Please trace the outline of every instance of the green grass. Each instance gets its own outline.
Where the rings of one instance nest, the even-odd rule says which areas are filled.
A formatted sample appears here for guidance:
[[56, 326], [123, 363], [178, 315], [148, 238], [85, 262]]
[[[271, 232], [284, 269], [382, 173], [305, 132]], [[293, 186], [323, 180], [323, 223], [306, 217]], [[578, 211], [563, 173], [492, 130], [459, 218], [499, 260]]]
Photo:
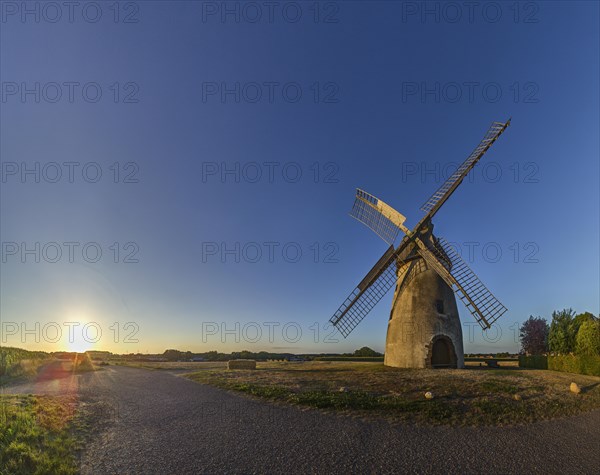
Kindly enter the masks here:
[[22, 395], [0, 395], [0, 475], [41, 474], [77, 474], [77, 467], [74, 454], [79, 447], [71, 430], [71, 425], [75, 412], [75, 401], [64, 397]]
[[507, 383], [501, 380], [497, 380], [489, 379], [489, 380], [481, 382], [480, 387], [483, 391], [498, 393], [515, 394], [519, 392], [519, 387], [514, 384]]
[[[218, 369], [208, 369], [187, 374], [188, 378], [204, 384], [208, 384], [276, 402], [350, 413], [366, 417], [375, 416], [397, 421], [431, 424], [476, 425], [512, 425], [571, 415], [600, 408], [600, 378], [546, 371], [511, 369], [419, 370], [391, 368], [379, 363], [365, 363], [321, 361], [301, 363], [259, 363], [255, 371], [245, 371]], [[570, 381], [576, 381], [584, 390], [579, 396], [569, 392]], [[434, 399], [425, 399], [424, 394], [430, 390], [434, 395]]]

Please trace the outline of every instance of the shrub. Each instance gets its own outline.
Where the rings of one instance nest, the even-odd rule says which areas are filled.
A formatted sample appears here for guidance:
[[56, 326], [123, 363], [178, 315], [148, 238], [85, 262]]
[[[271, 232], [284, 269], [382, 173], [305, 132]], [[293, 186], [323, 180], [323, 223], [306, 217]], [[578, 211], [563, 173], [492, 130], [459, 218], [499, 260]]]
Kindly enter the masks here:
[[353, 356], [358, 357], [379, 357], [384, 356], [380, 353], [379, 353], [368, 347], [364, 346], [354, 352]]
[[13, 377], [32, 372], [32, 368], [37, 368], [41, 362], [49, 357], [48, 353], [36, 351], [34, 352], [12, 347], [0, 347], [0, 377], [6, 376]]
[[89, 356], [87, 353], [82, 354], [77, 354], [74, 363], [75, 371], [80, 372], [90, 371], [94, 371], [95, 369]]
[[548, 369], [558, 371], [596, 376], [600, 376], [600, 356], [596, 355], [562, 355], [560, 356], [550, 356], [548, 359]]
[[544, 355], [528, 355], [530, 356], [523, 355], [519, 355], [519, 367], [534, 369], [548, 369], [548, 357]]
[[577, 354], [589, 356], [600, 355], [600, 320], [594, 320], [596, 319], [583, 322], [579, 328], [576, 337], [576, 342], [575, 349]]
[[559, 354], [568, 354], [574, 351], [575, 344], [574, 319], [575, 312], [571, 308], [560, 311], [554, 311], [552, 315], [552, 320], [549, 331], [548, 338], [548, 345], [551, 352]]
[[529, 319], [524, 322], [520, 329], [520, 339], [522, 351], [526, 353], [535, 355], [545, 353], [547, 350], [548, 326], [546, 320], [540, 317], [536, 317], [530, 316]]
[[547, 369], [557, 371], [581, 374], [596, 376], [600, 376], [600, 356], [595, 355], [591, 356], [585, 355], [565, 355], [555, 356], [533, 355], [531, 356], [519, 355], [519, 366], [524, 368], [539, 369]]

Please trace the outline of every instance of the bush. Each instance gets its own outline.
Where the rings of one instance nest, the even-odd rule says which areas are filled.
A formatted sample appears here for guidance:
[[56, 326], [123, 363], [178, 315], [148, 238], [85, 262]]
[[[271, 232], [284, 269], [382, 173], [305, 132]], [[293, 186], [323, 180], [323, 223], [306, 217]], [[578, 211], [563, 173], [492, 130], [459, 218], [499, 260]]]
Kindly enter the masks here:
[[522, 351], [526, 353], [536, 355], [545, 353], [547, 351], [548, 327], [546, 320], [540, 317], [536, 317], [530, 316], [529, 319], [524, 322], [520, 329], [520, 339]]
[[554, 356], [535, 355], [531, 356], [519, 355], [519, 366], [524, 368], [539, 369], [547, 369], [557, 371], [581, 374], [596, 376], [600, 376], [600, 356], [595, 355], [593, 356], [581, 355], [577, 356], [573, 355]]
[[548, 357], [544, 355], [533, 355], [527, 356], [523, 355], [519, 355], [519, 367], [534, 369], [548, 369]]
[[576, 353], [579, 355], [584, 355], [589, 356], [600, 355], [600, 320], [589, 320], [582, 323], [578, 330], [576, 337]]
[[79, 372], [94, 371], [95, 369], [89, 356], [86, 352], [83, 354], [77, 354], [74, 361], [75, 371]]
[[562, 355], [560, 356], [550, 356], [548, 359], [548, 369], [558, 371], [596, 376], [600, 376], [600, 356], [596, 355]]
[[560, 311], [554, 311], [552, 315], [552, 320], [549, 331], [548, 338], [548, 345], [551, 352], [559, 354], [568, 354], [574, 351], [575, 343], [575, 334], [576, 332], [574, 322], [575, 313], [571, 308]]
[[353, 356], [358, 357], [379, 357], [383, 356], [382, 354], [377, 352], [370, 348], [365, 346], [359, 349], [354, 352]]
[[15, 377], [24, 374], [28, 374], [32, 373], [32, 368], [37, 368], [41, 362], [49, 357], [48, 353], [42, 352], [34, 352], [12, 347], [0, 347], [0, 376]]

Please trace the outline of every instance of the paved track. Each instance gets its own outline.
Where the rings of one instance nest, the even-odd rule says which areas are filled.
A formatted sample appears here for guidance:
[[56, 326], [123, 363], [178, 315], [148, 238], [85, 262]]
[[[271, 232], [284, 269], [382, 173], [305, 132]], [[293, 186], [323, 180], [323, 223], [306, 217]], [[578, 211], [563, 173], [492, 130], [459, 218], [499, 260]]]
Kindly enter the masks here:
[[[307, 473], [471, 473], [504, 474], [600, 473], [600, 410], [576, 417], [511, 428], [463, 428], [392, 425], [383, 421], [373, 422], [293, 407], [275, 406], [190, 381], [171, 373], [122, 367], [109, 367], [102, 371], [68, 378], [61, 386], [80, 394], [87, 407], [101, 412], [98, 416], [103, 419], [82, 457], [82, 473], [87, 474]], [[35, 392], [53, 392], [58, 385], [50, 381], [36, 385]], [[11, 393], [28, 389], [15, 387]]]

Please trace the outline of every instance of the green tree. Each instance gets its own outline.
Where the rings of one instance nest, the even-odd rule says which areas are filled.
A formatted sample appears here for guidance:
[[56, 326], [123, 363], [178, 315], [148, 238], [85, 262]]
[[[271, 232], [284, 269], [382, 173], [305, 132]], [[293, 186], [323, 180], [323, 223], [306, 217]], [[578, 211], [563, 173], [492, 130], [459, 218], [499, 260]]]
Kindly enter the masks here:
[[520, 329], [520, 339], [522, 352], [533, 355], [543, 354], [543, 353], [547, 352], [548, 326], [546, 320], [540, 317], [536, 317], [530, 316], [529, 319], [524, 322]]
[[165, 358], [169, 361], [178, 361], [183, 358], [183, 354], [184, 355], [181, 351], [173, 349], [167, 349], [163, 354], [164, 358]]
[[578, 355], [600, 355], [600, 320], [596, 319], [592, 314], [592, 319], [588, 319], [581, 324], [576, 335], [576, 343], [575, 350]]
[[575, 316], [572, 323], [572, 329], [571, 329], [573, 336], [574, 340], [574, 344], [576, 347], [576, 337], [581, 325], [585, 322], [589, 321], [593, 321], [597, 318], [592, 313], [588, 312], [584, 312]]
[[377, 352], [370, 348], [365, 346], [359, 349], [354, 352], [354, 356], [361, 357], [375, 357], [382, 356], [382, 354]]
[[573, 352], [575, 348], [575, 328], [574, 319], [575, 313], [571, 308], [558, 311], [554, 311], [552, 314], [552, 320], [549, 331], [548, 338], [548, 347], [551, 352], [559, 354], [568, 354]]

